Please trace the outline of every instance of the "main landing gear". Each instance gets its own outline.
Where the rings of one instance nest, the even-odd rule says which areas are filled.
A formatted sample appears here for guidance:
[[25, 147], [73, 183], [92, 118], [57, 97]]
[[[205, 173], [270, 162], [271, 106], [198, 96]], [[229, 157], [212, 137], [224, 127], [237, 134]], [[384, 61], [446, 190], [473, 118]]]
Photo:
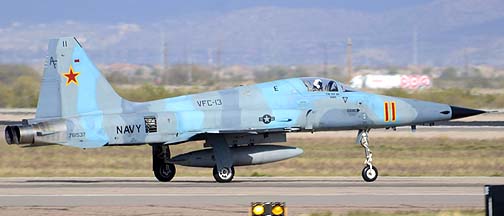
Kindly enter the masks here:
[[[209, 135], [207, 142], [213, 147], [215, 165], [213, 169], [213, 176], [217, 182], [221, 183], [225, 183], [230, 182], [234, 179], [235, 171], [233, 164], [233, 159], [229, 148], [227, 144], [222, 136]], [[159, 181], [163, 182], [167, 182], [172, 180], [176, 173], [176, 169], [174, 164], [169, 162], [171, 157], [170, 150], [168, 145], [152, 145], [153, 171], [155, 176]]]
[[217, 166], [214, 166], [213, 169], [213, 175], [215, 180], [220, 183], [224, 183], [231, 182], [234, 177], [235, 173], [234, 166], [229, 167], [231, 168], [225, 167], [224, 167], [219, 170], [218, 171]]
[[152, 145], [153, 171], [155, 176], [159, 181], [163, 182], [167, 182], [172, 180], [176, 173], [176, 169], [174, 164], [167, 162], [170, 158], [170, 150], [168, 145]]
[[357, 141], [365, 150], [365, 154], [366, 158], [365, 162], [365, 166], [362, 171], [362, 175], [363, 179], [367, 182], [372, 182], [376, 180], [378, 176], [378, 171], [376, 167], [372, 165], [372, 152], [369, 147], [368, 132], [369, 134], [370, 129], [367, 129], [363, 130], [359, 130], [357, 137]]
[[226, 141], [222, 135], [208, 135], [206, 142], [212, 146], [215, 160], [215, 165], [213, 169], [213, 175], [215, 180], [220, 183], [227, 183], [232, 181], [234, 177], [235, 173], [231, 151]]

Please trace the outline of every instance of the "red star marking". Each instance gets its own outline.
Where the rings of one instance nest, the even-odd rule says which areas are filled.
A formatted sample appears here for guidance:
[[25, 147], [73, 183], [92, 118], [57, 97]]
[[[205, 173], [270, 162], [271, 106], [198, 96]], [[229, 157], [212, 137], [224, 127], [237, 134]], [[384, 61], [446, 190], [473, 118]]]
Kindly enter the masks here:
[[67, 73], [61, 74], [68, 79], [66, 81], [66, 86], [70, 85], [71, 82], [72, 84], [72, 82], [77, 85], [78, 85], [78, 83], [77, 76], [81, 74], [78, 72], [74, 72], [72, 65], [70, 65], [69, 72]]

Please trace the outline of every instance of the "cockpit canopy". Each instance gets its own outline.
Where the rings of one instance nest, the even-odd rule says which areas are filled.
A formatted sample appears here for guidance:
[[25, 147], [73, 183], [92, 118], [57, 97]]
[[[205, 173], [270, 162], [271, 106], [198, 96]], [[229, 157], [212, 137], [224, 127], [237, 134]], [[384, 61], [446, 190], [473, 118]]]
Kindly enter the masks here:
[[334, 80], [324, 78], [312, 77], [308, 77], [306, 78], [302, 78], [303, 82], [307, 88], [308, 91], [321, 91], [334, 92], [338, 92], [340, 88], [340, 86], [338, 82]]
[[303, 77], [305, 78], [301, 78], [303, 82], [307, 88], [308, 91], [313, 92], [319, 91], [328, 92], [339, 92], [337, 91], [346, 92], [352, 92], [356, 91], [347, 86], [342, 84], [338, 81], [325, 78], [315, 77]]

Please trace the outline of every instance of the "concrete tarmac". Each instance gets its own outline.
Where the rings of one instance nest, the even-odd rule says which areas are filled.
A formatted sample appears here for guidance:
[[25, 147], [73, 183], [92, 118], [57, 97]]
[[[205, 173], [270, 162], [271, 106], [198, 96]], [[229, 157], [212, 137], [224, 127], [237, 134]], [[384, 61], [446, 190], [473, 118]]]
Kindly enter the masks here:
[[468, 209], [484, 209], [484, 184], [504, 184], [504, 177], [380, 177], [376, 182], [367, 183], [356, 177], [238, 177], [231, 183], [222, 184], [213, 182], [213, 178], [201, 177], [175, 177], [173, 182], [161, 183], [151, 178], [99, 178], [0, 178], [0, 215], [97, 215], [138, 215], [142, 214], [179, 215], [246, 215], [251, 201], [283, 201], [287, 203], [290, 215], [297, 215], [323, 211], [344, 212], [354, 210], [375, 210], [386, 211], [409, 210]]

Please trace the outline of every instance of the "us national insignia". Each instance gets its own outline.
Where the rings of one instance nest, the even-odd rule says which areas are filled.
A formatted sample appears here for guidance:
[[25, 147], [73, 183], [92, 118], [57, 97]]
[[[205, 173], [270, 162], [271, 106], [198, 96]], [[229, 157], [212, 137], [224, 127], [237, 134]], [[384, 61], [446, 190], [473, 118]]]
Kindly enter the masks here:
[[268, 114], [266, 114], [261, 117], [259, 117], [259, 121], [263, 122], [264, 124], [268, 124], [272, 122], [273, 121], [275, 121], [275, 117]]

